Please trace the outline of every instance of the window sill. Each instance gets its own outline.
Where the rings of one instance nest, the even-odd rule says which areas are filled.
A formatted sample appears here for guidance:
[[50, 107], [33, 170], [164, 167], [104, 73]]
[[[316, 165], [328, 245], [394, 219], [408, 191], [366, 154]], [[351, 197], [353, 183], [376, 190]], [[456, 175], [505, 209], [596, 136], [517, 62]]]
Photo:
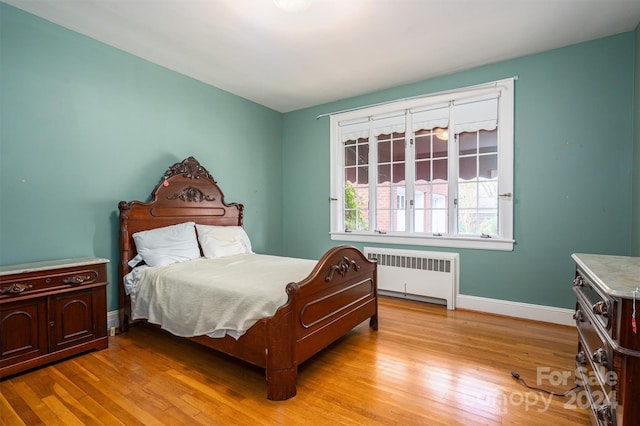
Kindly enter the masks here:
[[348, 232], [334, 232], [330, 234], [331, 240], [338, 241], [363, 242], [385, 244], [396, 244], [426, 246], [450, 248], [459, 248], [489, 250], [500, 251], [513, 251], [515, 240], [510, 240], [491, 238], [486, 239], [478, 237], [456, 237], [413, 235], [385, 234], [380, 234]]

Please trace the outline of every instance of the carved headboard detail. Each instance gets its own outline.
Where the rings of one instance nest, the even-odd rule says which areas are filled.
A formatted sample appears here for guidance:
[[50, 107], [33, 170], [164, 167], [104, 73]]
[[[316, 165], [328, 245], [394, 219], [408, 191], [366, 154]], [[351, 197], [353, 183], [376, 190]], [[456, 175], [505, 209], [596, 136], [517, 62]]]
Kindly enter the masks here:
[[205, 177], [217, 184], [210, 173], [193, 157], [191, 156], [181, 162], [176, 163], [167, 170], [164, 175], [164, 179], [166, 180], [181, 173], [184, 178], [198, 179], [201, 177]]

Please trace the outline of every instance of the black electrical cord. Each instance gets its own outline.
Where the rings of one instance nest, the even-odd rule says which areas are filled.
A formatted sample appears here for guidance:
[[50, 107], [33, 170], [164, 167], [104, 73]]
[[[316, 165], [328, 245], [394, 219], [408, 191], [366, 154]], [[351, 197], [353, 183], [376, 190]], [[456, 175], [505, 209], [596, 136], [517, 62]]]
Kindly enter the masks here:
[[566, 397], [574, 390], [580, 387], [577, 383], [573, 388], [568, 390], [563, 393], [558, 393], [544, 389], [528, 385], [525, 381], [515, 370], [511, 372], [512, 377], [519, 381], [526, 387], [530, 389], [539, 391], [547, 393], [553, 396], [557, 396]]

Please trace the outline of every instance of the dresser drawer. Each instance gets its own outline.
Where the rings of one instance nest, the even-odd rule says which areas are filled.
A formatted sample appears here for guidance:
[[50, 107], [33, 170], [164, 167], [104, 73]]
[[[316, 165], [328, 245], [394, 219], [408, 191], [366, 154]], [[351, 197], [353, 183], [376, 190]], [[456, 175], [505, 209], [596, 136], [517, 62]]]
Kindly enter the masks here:
[[599, 426], [615, 426], [618, 424], [617, 417], [617, 402], [615, 388], [615, 379], [611, 375], [610, 382], [602, 384], [598, 378], [598, 374], [593, 370], [593, 364], [587, 360], [586, 364], [581, 357], [581, 352], [585, 352], [581, 344], [579, 344], [577, 359], [576, 376], [578, 383], [583, 389], [579, 398], [581, 403], [588, 402], [591, 408], [593, 417], [591, 422]]
[[0, 300], [4, 300], [27, 295], [37, 294], [46, 291], [59, 290], [67, 288], [81, 287], [106, 282], [107, 278], [106, 273], [106, 268], [104, 264], [94, 264], [57, 269], [52, 271], [33, 272], [26, 274], [5, 275], [0, 278]]
[[596, 320], [607, 333], [615, 340], [617, 337], [617, 330], [615, 324], [617, 304], [615, 300], [600, 290], [595, 286], [584, 272], [578, 268], [576, 274], [573, 284], [573, 288], [578, 300], [582, 302], [585, 307], [585, 311], [589, 311], [592, 318]]
[[613, 362], [614, 352], [613, 348], [601, 334], [597, 326], [596, 319], [589, 313], [587, 308], [580, 302], [577, 302], [574, 317], [576, 320], [576, 326], [580, 337], [581, 351], [579, 351], [577, 359], [581, 357], [581, 352], [585, 353], [583, 360], [587, 360], [593, 365], [595, 372], [601, 383], [609, 381], [611, 373], [613, 369]]

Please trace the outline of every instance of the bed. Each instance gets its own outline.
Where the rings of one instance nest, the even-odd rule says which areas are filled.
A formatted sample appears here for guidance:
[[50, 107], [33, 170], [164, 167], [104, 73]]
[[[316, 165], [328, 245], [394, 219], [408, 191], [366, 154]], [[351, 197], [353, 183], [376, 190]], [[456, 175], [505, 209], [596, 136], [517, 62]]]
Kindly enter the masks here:
[[[272, 316], [260, 319], [238, 337], [227, 334], [222, 337], [213, 338], [206, 335], [194, 335], [185, 338], [265, 369], [267, 398], [271, 400], [285, 400], [295, 396], [298, 366], [363, 322], [369, 320], [369, 326], [374, 330], [378, 329], [377, 271], [375, 262], [368, 259], [357, 248], [350, 246], [337, 246], [329, 250], [312, 266], [309, 274], [299, 281], [282, 283], [285, 292], [285, 302]], [[123, 284], [124, 279], [132, 270], [130, 263], [138, 254], [133, 236], [147, 231], [170, 227], [189, 222], [208, 227], [241, 227], [243, 223], [243, 204], [225, 202], [222, 192], [210, 173], [192, 156], [169, 167], [153, 190], [150, 202], [132, 201], [119, 203], [120, 221], [119, 300], [121, 330], [125, 332], [139, 320], [133, 320], [131, 299]]]

